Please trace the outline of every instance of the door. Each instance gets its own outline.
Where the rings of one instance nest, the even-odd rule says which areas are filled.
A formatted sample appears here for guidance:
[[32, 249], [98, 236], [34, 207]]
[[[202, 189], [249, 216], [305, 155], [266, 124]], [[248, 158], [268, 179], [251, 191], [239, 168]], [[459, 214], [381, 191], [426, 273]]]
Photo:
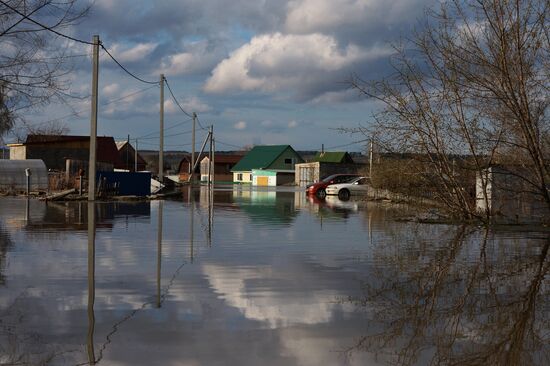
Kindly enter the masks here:
[[269, 177], [265, 176], [258, 176], [257, 179], [257, 185], [260, 186], [268, 186], [269, 181]]

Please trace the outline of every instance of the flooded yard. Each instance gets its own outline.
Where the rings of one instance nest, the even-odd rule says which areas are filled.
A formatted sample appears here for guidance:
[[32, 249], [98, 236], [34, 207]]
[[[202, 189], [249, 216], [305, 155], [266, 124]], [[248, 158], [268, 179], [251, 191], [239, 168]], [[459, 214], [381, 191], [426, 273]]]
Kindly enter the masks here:
[[205, 189], [185, 193], [182, 200], [143, 202], [52, 202], [7, 198], [0, 199], [0, 365], [304, 365], [423, 365], [427, 364], [464, 365], [550, 365], [550, 232], [522, 227], [483, 228], [422, 224], [395, 220], [406, 208], [384, 203], [344, 202], [332, 197], [322, 201], [307, 198], [302, 191], [262, 191], [228, 188], [216, 190], [211, 196]]

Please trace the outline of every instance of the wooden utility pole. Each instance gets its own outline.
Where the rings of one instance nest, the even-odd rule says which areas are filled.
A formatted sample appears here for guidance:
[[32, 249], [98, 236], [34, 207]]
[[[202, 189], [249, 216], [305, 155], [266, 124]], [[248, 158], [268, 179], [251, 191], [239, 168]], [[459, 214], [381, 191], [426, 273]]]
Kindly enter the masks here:
[[[190, 166], [194, 169], [195, 163], [195, 134], [196, 122], [197, 116], [195, 112], [193, 112], [192, 125], [192, 149], [191, 162]], [[194, 170], [188, 173], [190, 173], [190, 181], [192, 184], [194, 179], [193, 173], [194, 175]]]
[[90, 132], [89, 155], [88, 180], [88, 201], [95, 201], [96, 185], [96, 158], [97, 136], [98, 96], [98, 80], [99, 58], [99, 47], [100, 43], [98, 35], [94, 35], [92, 40], [93, 46], [92, 73], [92, 88], [91, 109]]
[[212, 129], [212, 137], [211, 135], [212, 143], [212, 179], [213, 185], [215, 182], [215, 150], [216, 152], [215, 144], [215, 140], [213, 136], [213, 126]]
[[134, 172], [137, 172], [138, 170], [138, 139], [136, 139], [135, 144], [134, 153], [135, 151], [134, 156], [135, 161], [134, 164]]
[[212, 171], [212, 132], [213, 126], [210, 126], [209, 131], [209, 154], [208, 177], [208, 185], [210, 186], [212, 182], [211, 169]]
[[164, 174], [163, 170], [164, 166], [163, 158], [164, 146], [164, 74], [161, 74], [160, 77], [160, 135], [159, 158], [159, 180], [161, 184], [163, 184], [164, 178]]
[[[207, 143], [210, 137], [210, 133], [208, 133], [201, 147], [199, 154], [199, 156], [203, 153], [205, 146], [206, 148], [206, 143]], [[199, 163], [198, 159], [193, 166], [192, 168], [193, 172], [195, 170], [198, 163]], [[192, 178], [190, 175], [189, 180], [193, 179]]]
[[127, 138], [126, 155], [126, 167], [128, 171], [130, 171], [129, 160], [129, 155], [130, 139], [130, 135], [128, 134]]
[[369, 149], [369, 180], [370, 178], [372, 183], [372, 176], [373, 158], [373, 142], [371, 138]]

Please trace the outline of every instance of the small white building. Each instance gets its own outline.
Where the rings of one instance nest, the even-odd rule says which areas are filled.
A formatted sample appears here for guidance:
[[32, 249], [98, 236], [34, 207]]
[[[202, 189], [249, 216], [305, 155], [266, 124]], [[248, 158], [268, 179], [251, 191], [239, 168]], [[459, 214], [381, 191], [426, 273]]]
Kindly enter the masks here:
[[254, 169], [252, 172], [252, 186], [277, 186], [277, 172], [269, 170]]
[[550, 215], [548, 208], [538, 195], [532, 193], [532, 187], [522, 177], [528, 177], [529, 173], [528, 168], [516, 166], [507, 166], [496, 165], [485, 168], [483, 172], [476, 175], [476, 208], [478, 212], [492, 217], [497, 221], [545, 222], [549, 219]]

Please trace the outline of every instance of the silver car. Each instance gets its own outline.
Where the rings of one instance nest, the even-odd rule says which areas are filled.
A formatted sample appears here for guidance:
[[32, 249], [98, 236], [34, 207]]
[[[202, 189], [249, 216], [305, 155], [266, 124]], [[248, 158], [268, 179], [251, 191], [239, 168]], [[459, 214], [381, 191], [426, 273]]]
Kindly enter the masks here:
[[326, 195], [337, 195], [340, 199], [344, 200], [348, 199], [352, 195], [362, 194], [366, 194], [368, 190], [369, 186], [367, 177], [358, 177], [346, 183], [335, 184], [327, 186], [326, 191]]

